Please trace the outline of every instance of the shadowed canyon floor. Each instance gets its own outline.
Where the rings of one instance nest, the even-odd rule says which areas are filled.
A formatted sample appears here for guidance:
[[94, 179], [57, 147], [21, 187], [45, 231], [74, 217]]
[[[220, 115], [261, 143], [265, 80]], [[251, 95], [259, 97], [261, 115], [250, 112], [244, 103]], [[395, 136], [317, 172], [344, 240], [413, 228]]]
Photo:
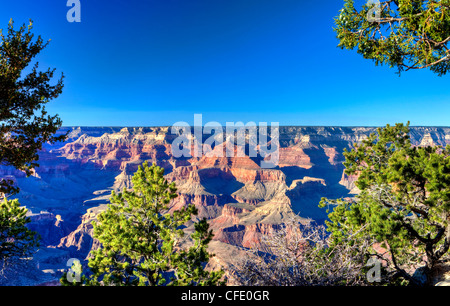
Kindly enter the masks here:
[[[176, 136], [169, 133], [169, 127], [128, 128], [112, 127], [67, 127], [60, 129], [60, 134], [69, 131], [67, 142], [54, 145], [47, 145], [40, 154], [39, 166], [33, 176], [26, 178], [24, 174], [6, 166], [0, 166], [0, 176], [13, 179], [21, 189], [17, 197], [22, 205], [27, 207], [32, 221], [30, 227], [42, 236], [42, 247], [27, 265], [16, 267], [0, 281], [5, 284], [18, 285], [56, 284], [69, 258], [77, 258], [84, 262], [92, 248], [98, 247], [92, 236], [92, 222], [105, 207], [112, 190], [118, 191], [131, 187], [131, 176], [144, 161], [157, 164], [165, 169], [167, 179], [176, 183], [179, 195], [171, 205], [171, 211], [192, 203], [199, 209], [199, 218], [206, 217], [215, 233], [214, 240], [210, 245], [210, 251], [216, 254], [210, 265], [227, 267], [241, 256], [246, 256], [243, 250], [257, 244], [261, 235], [269, 233], [282, 223], [284, 219], [294, 214], [306, 219], [312, 219], [320, 223], [326, 219], [326, 211], [317, 207], [321, 198], [352, 197], [357, 191], [353, 183], [355, 178], [344, 175], [343, 150], [348, 149], [377, 130], [369, 127], [280, 127], [279, 134], [280, 146], [278, 167], [271, 169], [263, 169], [259, 167], [262, 157], [221, 157], [177, 158], [172, 154], [171, 145]], [[450, 128], [438, 127], [413, 127], [410, 132], [413, 145], [450, 145]], [[224, 146], [218, 145], [212, 150], [223, 150]]]

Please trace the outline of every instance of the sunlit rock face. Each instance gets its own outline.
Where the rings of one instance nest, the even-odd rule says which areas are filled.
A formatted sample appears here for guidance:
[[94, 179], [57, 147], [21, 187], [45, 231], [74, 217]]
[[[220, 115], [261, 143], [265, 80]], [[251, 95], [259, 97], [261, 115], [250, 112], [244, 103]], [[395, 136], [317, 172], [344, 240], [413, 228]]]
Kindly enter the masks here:
[[[212, 253], [216, 254], [214, 261], [216, 265], [228, 266], [240, 247], [247, 248], [259, 245], [261, 235], [266, 235], [277, 229], [289, 216], [297, 215], [305, 221], [311, 219], [320, 223], [326, 219], [326, 211], [317, 207], [321, 198], [351, 197], [359, 192], [355, 184], [357, 177], [344, 174], [344, 149], [350, 150], [354, 145], [376, 132], [376, 128], [368, 127], [279, 127], [279, 164], [273, 169], [264, 169], [260, 167], [263, 156], [249, 156], [248, 147], [243, 151], [228, 139], [207, 149], [213, 154], [191, 157], [177, 157], [173, 154], [172, 145], [177, 136], [170, 133], [170, 127], [125, 128], [119, 127], [64, 127], [57, 133], [69, 135], [66, 142], [45, 146], [40, 154], [39, 166], [29, 178], [21, 172], [4, 165], [0, 166], [0, 177], [11, 179], [22, 189], [16, 197], [28, 208], [31, 221], [30, 227], [42, 236], [42, 247], [28, 272], [30, 276], [26, 283], [49, 283], [58, 279], [69, 258], [76, 258], [85, 262], [91, 250], [98, 247], [98, 243], [92, 236], [92, 222], [100, 212], [106, 208], [111, 191], [121, 191], [125, 188], [132, 188], [131, 176], [145, 160], [164, 168], [167, 181], [176, 183], [178, 196], [169, 206], [172, 211], [193, 203], [198, 209], [198, 218], [207, 218], [215, 235], [210, 247]], [[417, 146], [450, 144], [450, 128], [436, 127], [413, 127], [410, 134], [413, 145]], [[226, 157], [225, 148], [235, 146], [234, 157]]]

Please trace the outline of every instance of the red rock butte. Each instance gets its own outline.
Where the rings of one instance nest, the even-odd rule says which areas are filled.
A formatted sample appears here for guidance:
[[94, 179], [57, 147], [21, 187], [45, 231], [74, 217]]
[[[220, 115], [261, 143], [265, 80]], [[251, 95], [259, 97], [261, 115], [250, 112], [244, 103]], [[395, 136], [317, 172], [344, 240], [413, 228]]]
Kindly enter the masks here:
[[[76, 258], [83, 260], [89, 257], [90, 251], [98, 246], [92, 235], [91, 221], [104, 209], [112, 190], [121, 191], [125, 188], [132, 188], [131, 177], [144, 160], [164, 168], [167, 180], [176, 184], [178, 196], [171, 204], [170, 209], [175, 210], [189, 204], [195, 204], [199, 212], [198, 218], [207, 218], [215, 235], [210, 245], [211, 252], [217, 254], [212, 263], [227, 268], [237, 258], [242, 255], [243, 249], [259, 245], [261, 235], [269, 234], [280, 226], [286, 218], [297, 216], [303, 223], [311, 219], [321, 223], [326, 217], [326, 211], [317, 207], [321, 197], [353, 197], [358, 191], [354, 183], [357, 177], [344, 175], [343, 150], [348, 149], [377, 130], [372, 127], [308, 127], [282, 126], [279, 130], [279, 163], [274, 169], [264, 169], [260, 167], [263, 156], [250, 157], [247, 151], [242, 156], [228, 157], [224, 154], [210, 154], [199, 157], [174, 157], [171, 144], [177, 135], [170, 134], [170, 127], [64, 127], [57, 133], [69, 133], [66, 142], [53, 145], [46, 145], [40, 154], [39, 166], [31, 177], [26, 178], [24, 174], [7, 166], [0, 166], [0, 177], [12, 179], [22, 189], [18, 196], [21, 204], [27, 207], [32, 221], [30, 227], [41, 234], [43, 246], [34, 259], [38, 268], [29, 272], [31, 278], [23, 282], [27, 284], [49, 283], [58, 278], [60, 270], [65, 268], [67, 259]], [[410, 135], [413, 145], [450, 145], [450, 128], [438, 127], [412, 127]], [[209, 150], [214, 153], [224, 152], [226, 146], [235, 144], [224, 141]]]

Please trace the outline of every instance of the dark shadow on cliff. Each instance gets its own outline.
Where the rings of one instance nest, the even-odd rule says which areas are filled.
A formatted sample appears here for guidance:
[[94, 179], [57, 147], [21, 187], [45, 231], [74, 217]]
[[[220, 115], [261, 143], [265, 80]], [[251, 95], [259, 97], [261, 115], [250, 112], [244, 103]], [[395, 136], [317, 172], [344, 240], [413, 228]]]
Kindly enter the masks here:
[[[21, 204], [25, 206], [36, 215], [44, 211], [52, 214], [61, 216], [64, 227], [64, 231], [59, 231], [62, 236], [75, 230], [81, 222], [81, 218], [92, 205], [84, 205], [85, 201], [96, 197], [95, 191], [104, 190], [106, 194], [110, 188], [114, 184], [115, 178], [121, 172], [114, 170], [105, 170], [91, 162], [83, 163], [67, 159], [63, 157], [52, 158], [45, 161], [42, 165], [36, 169], [37, 175], [26, 178], [19, 178], [18, 183], [21, 190], [17, 196]], [[35, 229], [45, 235], [46, 232], [54, 233], [54, 231], [46, 226], [40, 230], [37, 224]], [[56, 240], [63, 238], [61, 237], [51, 237], [50, 241], [52, 245], [56, 244]]]
[[231, 173], [223, 171], [217, 168], [208, 168], [199, 170], [200, 182], [207, 192], [218, 195], [230, 195], [242, 188], [245, 184], [238, 181], [236, 179]]
[[[339, 184], [345, 167], [340, 162], [334, 165], [330, 163], [329, 158], [323, 148], [312, 148], [304, 149], [305, 154], [309, 156], [310, 160], [313, 165], [310, 169], [305, 169], [297, 166], [279, 168], [286, 176], [286, 183], [289, 188], [294, 180], [299, 180], [308, 177], [319, 178], [325, 180], [326, 186], [321, 186], [318, 184], [307, 183], [295, 193], [295, 197], [293, 194], [288, 195], [291, 200], [294, 212], [305, 218], [311, 218], [319, 223], [323, 223], [327, 216], [325, 209], [318, 208], [318, 206], [322, 197], [333, 198], [331, 199], [345, 197], [349, 195], [349, 190], [344, 186]], [[339, 153], [343, 153], [343, 147], [336, 147]]]

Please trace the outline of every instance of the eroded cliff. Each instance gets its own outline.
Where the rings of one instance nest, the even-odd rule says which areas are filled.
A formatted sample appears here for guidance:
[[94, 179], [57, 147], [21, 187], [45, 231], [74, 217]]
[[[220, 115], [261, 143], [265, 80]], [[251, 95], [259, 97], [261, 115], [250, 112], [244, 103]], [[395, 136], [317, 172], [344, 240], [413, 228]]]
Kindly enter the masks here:
[[[333, 198], [351, 196], [358, 192], [354, 182], [356, 178], [344, 175], [343, 150], [364, 139], [377, 129], [368, 127], [280, 127], [280, 145], [278, 166], [272, 169], [264, 169], [260, 167], [261, 156], [250, 157], [247, 151], [243, 156], [229, 157], [220, 154], [197, 157], [175, 157], [172, 151], [172, 143], [176, 136], [169, 133], [168, 127], [135, 128], [77, 127], [61, 129], [60, 133], [70, 132], [66, 142], [45, 147], [40, 156], [40, 165], [32, 176], [27, 178], [23, 173], [4, 166], [0, 167], [0, 176], [12, 179], [22, 189], [18, 196], [22, 205], [28, 208], [33, 221], [31, 227], [43, 236], [43, 247], [53, 251], [42, 251], [39, 260], [43, 263], [52, 262], [51, 268], [42, 268], [46, 264], [38, 264], [40, 273], [46, 277], [36, 278], [48, 281], [49, 276], [58, 278], [68, 258], [86, 259], [91, 249], [97, 247], [92, 235], [92, 222], [105, 207], [112, 190], [119, 191], [131, 187], [131, 177], [139, 165], [146, 161], [165, 168], [166, 178], [177, 185], [178, 196], [171, 204], [170, 210], [174, 210], [189, 204], [195, 204], [199, 211], [199, 218], [207, 217], [215, 234], [211, 249], [216, 254], [215, 265], [230, 266], [230, 254], [239, 253], [239, 249], [258, 245], [261, 235], [269, 233], [278, 227], [284, 219], [293, 215], [322, 222], [326, 217], [325, 211], [317, 207], [322, 196]], [[450, 145], [450, 128], [426, 127], [412, 127], [411, 138], [414, 145]], [[236, 146], [226, 141], [210, 149], [214, 152], [223, 152], [227, 146]], [[45, 255], [53, 256], [57, 250], [60, 260], [48, 259]]]

